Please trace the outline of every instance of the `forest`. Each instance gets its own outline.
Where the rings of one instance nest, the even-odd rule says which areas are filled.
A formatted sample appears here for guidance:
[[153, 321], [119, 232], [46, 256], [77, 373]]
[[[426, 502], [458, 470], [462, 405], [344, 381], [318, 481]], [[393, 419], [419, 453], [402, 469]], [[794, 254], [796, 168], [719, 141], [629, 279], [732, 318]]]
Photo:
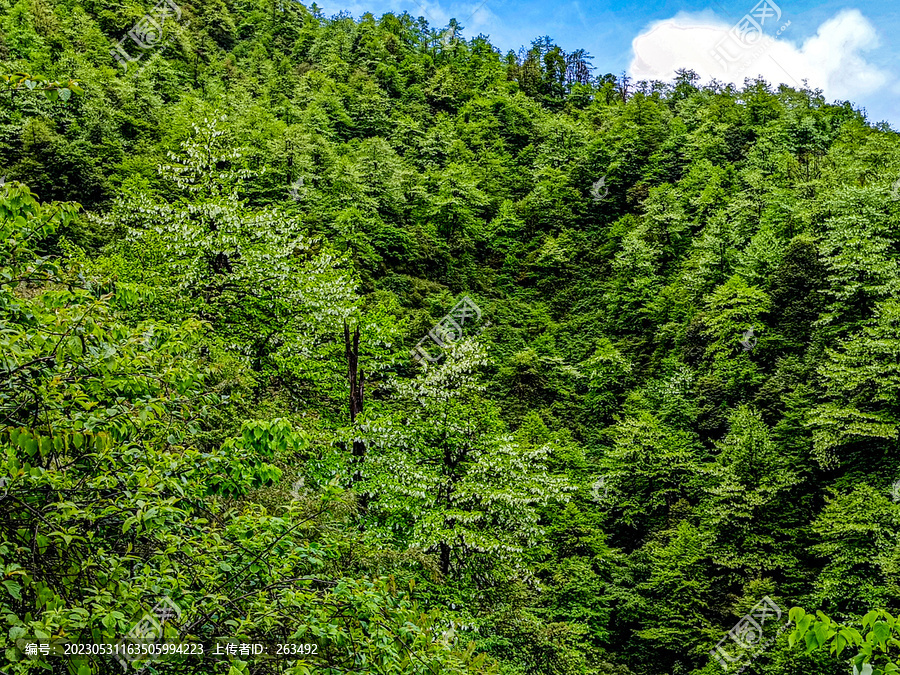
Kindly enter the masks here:
[[827, 102], [821, 91], [747, 79], [742, 86], [705, 81], [685, 68], [671, 82], [645, 82], [610, 73], [583, 50], [567, 53], [546, 36], [507, 54], [455, 21], [440, 27], [407, 13], [333, 15], [292, 0], [162, 0], [156, 5], [88, 0], [0, 0], [0, 673], [213, 675], [466, 674], [527, 675], [880, 675], [900, 668], [900, 138], [850, 101]]

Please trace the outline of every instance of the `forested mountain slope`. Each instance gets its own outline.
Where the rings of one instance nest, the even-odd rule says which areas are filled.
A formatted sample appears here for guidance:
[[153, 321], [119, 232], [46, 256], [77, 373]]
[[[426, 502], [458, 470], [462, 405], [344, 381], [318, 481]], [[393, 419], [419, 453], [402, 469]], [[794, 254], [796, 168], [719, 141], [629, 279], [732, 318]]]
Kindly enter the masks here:
[[[850, 621], [872, 609], [900, 610], [900, 452], [900, 193], [900, 142], [887, 125], [872, 125], [849, 103], [829, 105], [818, 91], [700, 83], [689, 70], [672, 83], [636, 83], [591, 69], [588, 54], [566, 54], [545, 37], [518, 54], [502, 55], [485, 37], [435, 29], [408, 15], [327, 17], [298, 3], [201, 0], [169, 6], [163, 40], [144, 30], [145, 51], [122, 41], [133, 61], [125, 70], [109, 52], [153, 7], [71, 0], [0, 0], [0, 72], [50, 80], [50, 96], [18, 75], [0, 92], [0, 267], [0, 478], [0, 640], [10, 672], [109, 673], [122, 670], [109, 656], [26, 656], [16, 640], [36, 637], [114, 643], [166, 595], [180, 610], [162, 626], [169, 638], [294, 640], [317, 648], [288, 662], [294, 673], [688, 674], [720, 672], [712, 650], [762, 598]], [[752, 659], [756, 673], [846, 673], [851, 653], [802, 655], [782, 634]], [[160, 660], [159, 673], [275, 673], [285, 662], [235, 658]]]

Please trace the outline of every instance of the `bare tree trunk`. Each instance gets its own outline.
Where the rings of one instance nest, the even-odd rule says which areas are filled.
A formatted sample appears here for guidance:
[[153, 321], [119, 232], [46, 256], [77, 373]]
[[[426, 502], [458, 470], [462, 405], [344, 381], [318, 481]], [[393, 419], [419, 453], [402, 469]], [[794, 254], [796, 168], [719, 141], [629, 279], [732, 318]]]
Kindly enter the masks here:
[[[348, 364], [349, 408], [351, 427], [354, 427], [357, 415], [363, 411], [364, 399], [364, 373], [359, 370], [359, 340], [360, 334], [358, 324], [351, 339], [349, 327], [345, 321], [344, 326], [345, 356]], [[352, 446], [352, 454], [357, 464], [357, 469], [353, 477], [354, 484], [361, 479], [360, 466], [366, 454], [365, 443], [359, 440], [354, 440]], [[360, 505], [365, 508], [367, 504], [366, 496], [360, 496]]]
[[450, 547], [447, 543], [442, 541], [440, 544], [440, 568], [442, 573], [445, 577], [449, 573], [450, 565]]

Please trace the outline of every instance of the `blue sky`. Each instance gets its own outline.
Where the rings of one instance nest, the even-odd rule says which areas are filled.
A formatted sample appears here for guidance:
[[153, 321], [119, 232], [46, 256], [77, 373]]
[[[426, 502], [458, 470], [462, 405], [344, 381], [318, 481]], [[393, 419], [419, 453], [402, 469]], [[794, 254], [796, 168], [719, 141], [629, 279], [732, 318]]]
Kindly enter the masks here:
[[[328, 16], [343, 9], [357, 16], [368, 11], [378, 16], [389, 11], [426, 17], [433, 26], [444, 27], [452, 16], [462, 24], [467, 38], [482, 32], [504, 51], [529, 45], [533, 38], [548, 35], [567, 52], [582, 48], [592, 55], [598, 73], [626, 71], [637, 79], [669, 79], [677, 67], [692, 67], [707, 81], [712, 78], [741, 83], [744, 77], [760, 75], [775, 83], [783, 82], [799, 87], [805, 78], [811, 87], [822, 89], [827, 100], [849, 100], [866, 111], [871, 122], [887, 121], [900, 130], [900, 39], [890, 38], [900, 32], [900, 3], [868, 0], [849, 3], [834, 1], [813, 3], [803, 0], [653, 0], [623, 4], [609, 1], [573, 0], [485, 0], [319, 0], [319, 5]], [[743, 19], [749, 15], [755, 24]], [[732, 30], [742, 20], [741, 28]]]

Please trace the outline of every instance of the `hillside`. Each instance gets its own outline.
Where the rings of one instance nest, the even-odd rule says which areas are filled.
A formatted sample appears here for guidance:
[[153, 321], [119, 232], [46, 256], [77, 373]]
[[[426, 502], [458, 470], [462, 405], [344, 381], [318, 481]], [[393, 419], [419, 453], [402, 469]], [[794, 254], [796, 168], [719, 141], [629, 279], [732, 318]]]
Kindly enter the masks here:
[[[0, 0], [0, 228], [0, 548], [3, 673], [118, 673], [144, 664], [100, 654], [27, 655], [28, 639], [107, 644], [164, 634], [171, 644], [229, 639], [296, 646], [278, 659], [182, 654], [153, 661], [144, 673], [396, 673], [546, 675], [711, 675], [747, 664], [758, 675], [848, 673], [864, 637], [829, 629], [829, 618], [849, 626], [872, 610], [900, 611], [900, 138], [847, 102], [828, 103], [821, 93], [748, 80], [742, 87], [705, 82], [683, 69], [675, 82], [634, 82], [544, 38], [507, 55], [456, 23], [436, 28], [407, 14], [325, 17], [315, 4], [213, 0], [107, 5], [86, 0]], [[878, 668], [897, 658], [900, 624], [868, 615], [871, 639], [893, 650], [871, 659]], [[773, 631], [793, 606], [822, 612], [816, 625], [792, 611], [793, 633]]]

